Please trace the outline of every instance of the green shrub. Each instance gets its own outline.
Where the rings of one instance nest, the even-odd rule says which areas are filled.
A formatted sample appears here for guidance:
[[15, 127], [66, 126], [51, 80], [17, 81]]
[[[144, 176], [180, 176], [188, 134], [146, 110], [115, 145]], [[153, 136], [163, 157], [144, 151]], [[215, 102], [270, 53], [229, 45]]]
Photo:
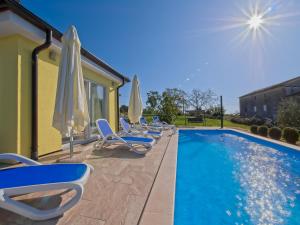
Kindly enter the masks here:
[[258, 129], [258, 134], [262, 136], [267, 137], [268, 133], [268, 127], [266, 126], [259, 126]]
[[271, 138], [276, 140], [280, 140], [282, 133], [281, 129], [277, 127], [273, 127], [269, 129], [269, 135]]
[[253, 124], [250, 128], [251, 133], [256, 134], [258, 133], [258, 126], [254, 125]]
[[298, 130], [294, 128], [286, 127], [285, 129], [284, 127], [283, 133], [283, 137], [287, 142], [292, 144], [296, 144], [296, 142], [297, 142], [299, 138], [299, 134]]
[[277, 115], [277, 122], [280, 126], [289, 127], [294, 127], [300, 129], [300, 104], [298, 95], [297, 97], [296, 97], [295, 95], [295, 98], [290, 98], [282, 100], [279, 105]]

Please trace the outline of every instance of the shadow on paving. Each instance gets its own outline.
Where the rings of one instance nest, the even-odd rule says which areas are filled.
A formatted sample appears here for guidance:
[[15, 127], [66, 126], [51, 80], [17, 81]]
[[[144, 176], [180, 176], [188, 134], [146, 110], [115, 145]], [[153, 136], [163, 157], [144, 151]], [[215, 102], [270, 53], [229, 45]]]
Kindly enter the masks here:
[[99, 158], [118, 158], [123, 159], [121, 158], [128, 159], [138, 159], [143, 158], [146, 156], [142, 154], [138, 154], [130, 150], [129, 147], [122, 145], [120, 145], [118, 146], [115, 145], [111, 147], [105, 147], [100, 150], [94, 150], [90, 156], [89, 155], [89, 159], [93, 159], [93, 156]]
[[[63, 200], [63, 195], [68, 195], [69, 191], [61, 191], [58, 193], [45, 195], [41, 193], [37, 193], [25, 195], [15, 196], [14, 199], [34, 207], [41, 210], [47, 210], [55, 208], [62, 204]], [[2, 209], [0, 209], [0, 225], [56, 225], [61, 217], [62, 216], [51, 219], [44, 221], [35, 221], [9, 211]], [[38, 195], [43, 195], [41, 196], [36, 196]]]

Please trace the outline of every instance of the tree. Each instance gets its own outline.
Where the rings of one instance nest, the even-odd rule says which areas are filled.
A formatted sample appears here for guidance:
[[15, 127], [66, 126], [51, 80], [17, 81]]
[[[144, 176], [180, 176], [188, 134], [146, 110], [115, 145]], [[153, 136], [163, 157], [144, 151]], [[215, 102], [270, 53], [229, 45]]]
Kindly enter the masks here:
[[186, 107], [187, 108], [189, 106], [189, 102], [187, 93], [181, 89], [175, 88], [169, 89], [171, 88], [167, 88], [165, 92], [170, 96], [173, 98], [174, 102], [178, 109], [178, 111], [183, 113]]
[[214, 105], [217, 99], [216, 95], [212, 90], [202, 91], [199, 89], [193, 89], [190, 95], [189, 96], [189, 101], [191, 105], [192, 106], [194, 107], [196, 111], [206, 110]]
[[294, 127], [299, 129], [300, 127], [300, 103], [295, 98], [293, 99], [285, 99], [281, 101], [278, 108], [277, 117], [277, 122], [279, 126], [288, 127]]
[[[216, 118], [220, 118], [221, 116], [221, 107], [219, 106], [212, 106], [207, 110], [208, 114], [209, 114], [213, 117]], [[226, 110], [225, 110], [223, 106], [223, 115], [224, 115]]]
[[147, 111], [153, 113], [157, 112], [160, 104], [161, 98], [162, 98], [158, 91], [149, 91], [147, 94], [147, 99], [146, 103], [147, 107]]
[[171, 94], [170, 92], [166, 90], [166, 91], [163, 92], [162, 97], [159, 108], [159, 115], [162, 121], [164, 121], [168, 123], [172, 123], [175, 121], [176, 117], [179, 112], [178, 105], [177, 107], [176, 100], [177, 102], [176, 96]]
[[128, 106], [126, 105], [121, 105], [120, 109], [120, 113], [123, 114], [127, 114], [128, 112]]

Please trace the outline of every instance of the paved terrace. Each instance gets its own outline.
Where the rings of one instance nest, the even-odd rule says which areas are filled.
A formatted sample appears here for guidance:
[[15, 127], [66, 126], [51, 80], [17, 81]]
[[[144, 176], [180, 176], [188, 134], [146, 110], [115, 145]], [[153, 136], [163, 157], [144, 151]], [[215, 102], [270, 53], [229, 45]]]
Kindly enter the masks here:
[[[123, 146], [108, 147], [99, 151], [93, 149], [93, 143], [85, 146], [81, 146], [77, 147], [75, 154], [78, 159], [84, 155], [87, 159], [84, 161], [91, 164], [95, 169], [88, 182], [85, 186], [85, 191], [82, 199], [74, 208], [70, 210], [61, 217], [45, 221], [33, 221], [0, 208], [0, 225], [34, 225], [38, 224], [43, 225], [64, 225], [68, 224], [77, 225], [121, 225], [150, 224], [151, 219], [146, 204], [148, 197], [161, 163], [171, 139], [171, 146], [176, 145], [177, 139], [171, 138], [171, 133], [165, 132], [165, 134], [149, 153], [145, 156], [141, 156], [129, 151]], [[15, 198], [42, 209], [55, 207], [68, 199], [73, 193], [61, 191], [57, 192], [37, 193], [28, 195], [18, 196]], [[43, 163], [51, 163], [68, 156], [68, 152], [61, 152], [44, 157], [40, 161]], [[146, 219], [142, 218], [141, 215], [145, 208]], [[153, 214], [155, 220], [159, 214]], [[169, 194], [169, 202], [172, 201], [171, 196]], [[159, 202], [154, 205], [159, 205]]]

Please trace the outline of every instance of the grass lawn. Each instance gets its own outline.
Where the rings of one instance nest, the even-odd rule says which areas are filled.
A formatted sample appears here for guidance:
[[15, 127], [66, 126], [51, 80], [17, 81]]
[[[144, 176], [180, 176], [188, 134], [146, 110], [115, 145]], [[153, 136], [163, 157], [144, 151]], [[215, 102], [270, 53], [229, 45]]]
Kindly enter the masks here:
[[[206, 119], [206, 123], [186, 123], [185, 125], [185, 120], [184, 116], [178, 116], [175, 122], [175, 125], [178, 126], [197, 126], [216, 127], [220, 127], [221, 122], [217, 119]], [[249, 131], [249, 126], [247, 125], [240, 124], [234, 123], [228, 120], [224, 120], [224, 127], [234, 128], [238, 128]], [[145, 115], [145, 117], [149, 122], [152, 121], [152, 116]]]

